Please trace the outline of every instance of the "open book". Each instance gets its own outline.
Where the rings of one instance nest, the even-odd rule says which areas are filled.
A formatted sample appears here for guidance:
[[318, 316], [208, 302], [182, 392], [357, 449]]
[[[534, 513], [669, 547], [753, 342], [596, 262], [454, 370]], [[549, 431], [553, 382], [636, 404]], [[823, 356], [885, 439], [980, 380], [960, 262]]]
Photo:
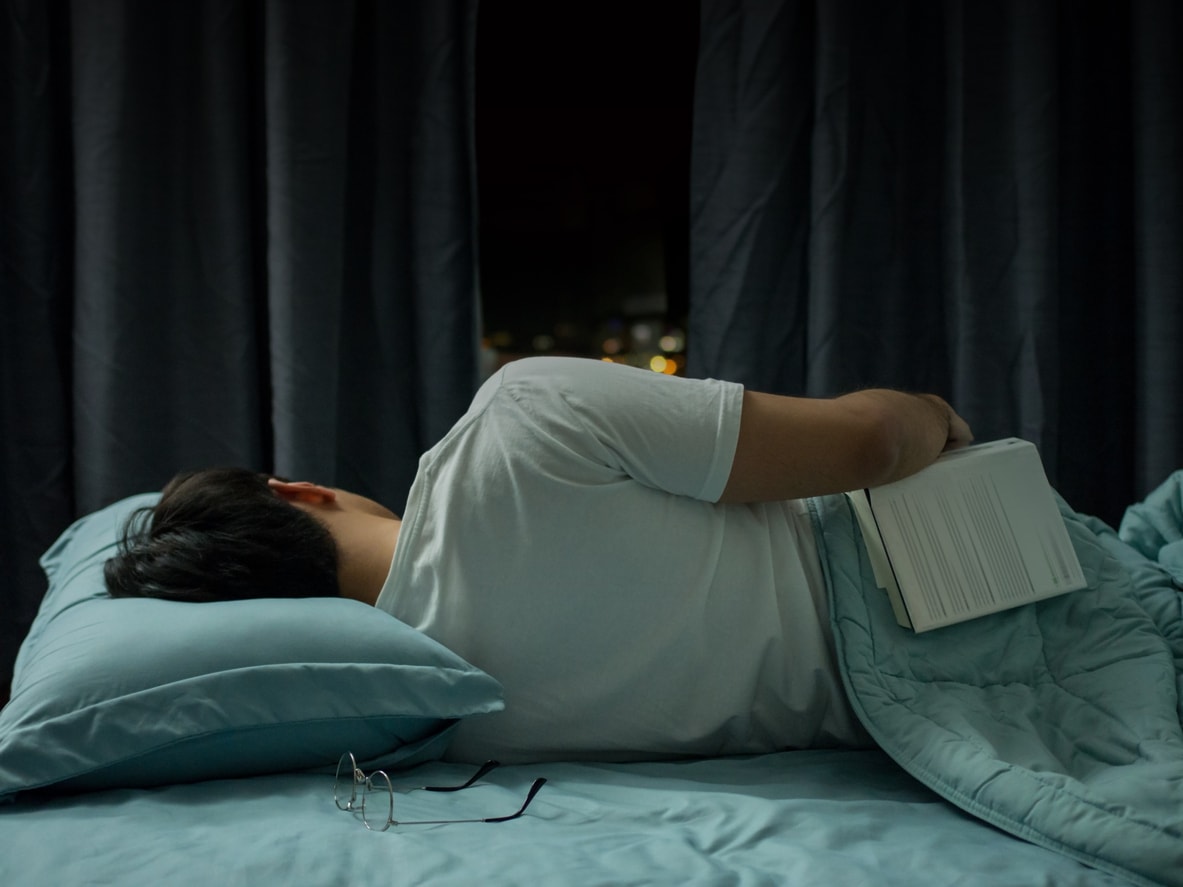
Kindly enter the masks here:
[[950, 451], [919, 473], [893, 483], [847, 494], [854, 506], [878, 585], [887, 591], [898, 623], [921, 632], [1083, 588], [1086, 582], [1034, 444], [1011, 438]]

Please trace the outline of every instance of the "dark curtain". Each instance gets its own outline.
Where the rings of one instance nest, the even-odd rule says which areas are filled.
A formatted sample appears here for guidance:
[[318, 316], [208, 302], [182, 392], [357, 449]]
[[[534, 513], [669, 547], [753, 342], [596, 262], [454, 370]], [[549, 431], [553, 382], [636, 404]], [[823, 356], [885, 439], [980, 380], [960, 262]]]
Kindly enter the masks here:
[[355, 489], [401, 509], [421, 452], [438, 439], [464, 410], [478, 380], [472, 119], [475, 0], [314, 0], [188, 0], [169, 4], [151, 0], [5, 0], [0, 41], [0, 348], [0, 424], [0, 680], [5, 676], [45, 588], [35, 560], [72, 518], [131, 493], [156, 489], [177, 469], [234, 463]]
[[1016, 435], [1038, 443], [1052, 481], [1075, 507], [1111, 521], [1183, 461], [1183, 197], [1183, 5], [1167, 0], [1125, 3], [832, 0], [702, 0], [691, 182], [691, 374], [727, 377], [770, 391], [827, 395], [871, 385], [935, 391], [948, 397], [971, 422], [979, 439]]

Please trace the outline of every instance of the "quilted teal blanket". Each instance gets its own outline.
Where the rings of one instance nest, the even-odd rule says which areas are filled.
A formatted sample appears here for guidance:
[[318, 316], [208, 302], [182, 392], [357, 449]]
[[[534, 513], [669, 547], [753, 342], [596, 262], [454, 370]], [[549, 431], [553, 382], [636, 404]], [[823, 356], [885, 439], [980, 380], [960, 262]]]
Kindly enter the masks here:
[[860, 720], [882, 748], [908, 772], [957, 806], [1007, 832], [1141, 884], [1183, 885], [1183, 475], [1181, 471], [1127, 514], [1118, 531], [1061, 503], [1061, 510], [1090, 586], [1085, 590], [918, 636], [896, 624], [886, 594], [876, 587], [855, 518], [844, 497], [825, 497], [811, 502], [830, 593], [832, 618], [844, 681]]

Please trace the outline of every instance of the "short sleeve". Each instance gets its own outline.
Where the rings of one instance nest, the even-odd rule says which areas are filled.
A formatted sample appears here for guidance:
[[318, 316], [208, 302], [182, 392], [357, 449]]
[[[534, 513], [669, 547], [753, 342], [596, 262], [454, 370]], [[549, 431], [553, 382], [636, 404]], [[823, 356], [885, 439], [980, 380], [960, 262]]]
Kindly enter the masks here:
[[687, 379], [590, 359], [568, 358], [530, 358], [511, 363], [500, 372], [499, 395], [511, 399], [526, 420], [550, 441], [599, 466], [653, 488], [711, 502], [719, 500], [728, 481], [738, 439], [743, 390], [741, 385], [724, 381]]

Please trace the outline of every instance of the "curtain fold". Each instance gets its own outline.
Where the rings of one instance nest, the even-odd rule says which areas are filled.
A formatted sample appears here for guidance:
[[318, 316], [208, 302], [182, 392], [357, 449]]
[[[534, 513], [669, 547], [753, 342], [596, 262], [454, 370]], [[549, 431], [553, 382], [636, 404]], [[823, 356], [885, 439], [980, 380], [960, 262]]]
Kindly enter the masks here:
[[2, 421], [0, 529], [0, 678], [9, 665], [45, 587], [35, 560], [71, 519], [133, 492], [157, 488], [178, 469], [234, 463], [355, 489], [401, 510], [421, 452], [437, 440], [465, 409], [479, 380], [472, 71], [476, 0], [310, 2], [223, 0], [161, 4], [150, 0], [6, 1], [3, 28], [0, 195]]
[[[1138, 3], [1133, 11], [1132, 58], [1132, 98], [1134, 186], [1135, 335], [1139, 344], [1132, 397], [1137, 401], [1135, 434], [1140, 443], [1134, 475], [1139, 479], [1160, 477], [1179, 467], [1183, 434], [1183, 372], [1178, 371], [1180, 347], [1183, 343], [1183, 252], [1180, 248], [1183, 207], [1183, 7], [1170, 0]], [[1169, 366], [1177, 367], [1175, 372], [1163, 372]]]
[[1183, 437], [1177, 405], [1183, 370], [1175, 354], [1183, 335], [1178, 244], [1182, 239], [1180, 13], [1169, 1], [1108, 5], [841, 0], [703, 0], [691, 174], [691, 374], [728, 377], [765, 390], [825, 395], [873, 384], [934, 391], [947, 397], [970, 419], [980, 440], [1016, 434], [1039, 444], [1052, 480], [1075, 506], [1110, 520], [1183, 463]]
[[68, 140], [60, 137], [69, 127], [68, 42], [49, 25], [57, 6], [30, 1], [6, 4], [1, 50], [7, 74], [0, 82], [0, 225], [0, 425], [4, 441], [0, 449], [0, 700], [7, 697], [6, 675], [17, 648], [33, 618], [44, 585], [36, 562], [48, 543], [74, 516], [71, 423], [68, 395], [73, 362], [71, 342], [72, 234], [71, 159]]

